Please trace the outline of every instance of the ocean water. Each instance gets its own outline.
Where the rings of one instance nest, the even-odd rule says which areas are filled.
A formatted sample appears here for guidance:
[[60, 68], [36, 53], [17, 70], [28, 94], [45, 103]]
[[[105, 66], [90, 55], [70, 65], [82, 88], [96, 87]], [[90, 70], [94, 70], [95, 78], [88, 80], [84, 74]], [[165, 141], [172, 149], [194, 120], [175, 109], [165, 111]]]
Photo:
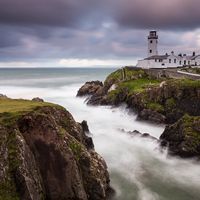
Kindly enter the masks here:
[[96, 151], [102, 155], [107, 163], [111, 178], [111, 185], [116, 191], [116, 195], [113, 200], [200, 200], [200, 164], [194, 160], [184, 160], [167, 156], [167, 152], [160, 152], [158, 145], [156, 142], [146, 138], [132, 137], [128, 134], [120, 131], [121, 128], [130, 131], [137, 130], [143, 133], [147, 132], [158, 138], [163, 131], [165, 127], [149, 123], [137, 121], [135, 113], [131, 113], [123, 106], [119, 108], [112, 108], [108, 106], [94, 107], [85, 105], [85, 98], [77, 98], [76, 95], [78, 89], [84, 82], [92, 80], [104, 80], [107, 75], [115, 69], [91, 69], [87, 68], [83, 69], [74, 69], [0, 69], [0, 93], [6, 94], [9, 97], [30, 99], [34, 97], [40, 97], [48, 101], [60, 104], [70, 111], [74, 117], [76, 121], [87, 120], [94, 142]]

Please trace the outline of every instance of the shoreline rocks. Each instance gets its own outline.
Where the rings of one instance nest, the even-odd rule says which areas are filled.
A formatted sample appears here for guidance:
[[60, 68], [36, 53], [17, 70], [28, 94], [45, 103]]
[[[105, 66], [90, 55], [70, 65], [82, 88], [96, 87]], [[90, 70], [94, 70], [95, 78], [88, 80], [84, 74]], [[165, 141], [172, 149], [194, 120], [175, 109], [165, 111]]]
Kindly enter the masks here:
[[[166, 80], [158, 79], [156, 80], [151, 78], [146, 72], [141, 69], [129, 68], [125, 68], [131, 79], [125, 80], [120, 79], [121, 73], [120, 69], [110, 74], [106, 79], [103, 85], [101, 84], [100, 88], [96, 89], [96, 85], [92, 82], [88, 82], [82, 86], [77, 95], [80, 96], [79, 93], [83, 88], [92, 88], [91, 90], [87, 89], [84, 89], [84, 92], [81, 92], [81, 96], [89, 96], [87, 99], [87, 105], [107, 105], [118, 106], [122, 104], [126, 103], [129, 109], [138, 113], [138, 118], [141, 119], [158, 123], [163, 123], [170, 124], [174, 123], [182, 117], [186, 113], [196, 116], [200, 116], [200, 103], [199, 105], [200, 97], [200, 81], [195, 80], [197, 81], [185, 79], [176, 80], [178, 79], [164, 79]], [[155, 82], [155, 84], [151, 84], [151, 82]], [[133, 74], [137, 74], [134, 77]]]
[[[160, 139], [162, 147], [169, 147], [169, 154], [177, 155], [181, 157], [187, 157], [200, 156], [200, 152], [199, 148], [200, 142], [200, 131], [198, 129], [193, 136], [189, 135], [194, 124], [190, 122], [189, 129], [183, 129], [187, 123], [183, 120], [186, 113], [192, 118], [199, 117], [200, 115], [200, 81], [187, 79], [171, 79], [163, 78], [155, 79], [143, 69], [129, 67], [125, 67], [114, 72], [108, 75], [102, 87], [87, 98], [87, 105], [104, 105], [119, 106], [125, 103], [130, 111], [137, 112], [139, 120], [144, 120], [153, 122], [159, 124], [168, 124]], [[176, 128], [180, 126], [181, 128]], [[85, 95], [87, 95], [86, 91]]]
[[120, 129], [121, 132], [126, 133], [133, 137], [138, 136], [142, 138], [147, 138], [153, 140], [157, 142], [158, 142], [160, 141], [156, 138], [152, 136], [148, 133], [142, 133], [136, 130], [132, 131], [125, 131], [124, 129]]
[[7, 100], [1, 99], [1, 104], [5, 103], [7, 108], [15, 106], [15, 114], [10, 110], [5, 114], [1, 112], [0, 125], [0, 180], [0, 198], [5, 199], [37, 200], [46, 199], [56, 200], [60, 199], [67, 200], [73, 199], [86, 200], [106, 200], [112, 191], [110, 183], [109, 175], [105, 161], [100, 155], [95, 152], [94, 145], [91, 137], [86, 135], [86, 131], [89, 130], [86, 122], [81, 124], [76, 122], [68, 111], [60, 106], [39, 101], [17, 100]]
[[162, 114], [150, 109], [144, 109], [138, 113], [138, 119], [146, 120], [149, 121], [157, 123], [165, 123], [166, 121], [166, 117]]
[[90, 81], [92, 82], [87, 82], [78, 90], [77, 95], [78, 96], [80, 97], [89, 95], [93, 95], [97, 93], [98, 93], [98, 91], [102, 89], [103, 85], [103, 83], [99, 81]]
[[196, 157], [200, 158], [200, 116], [196, 117], [190, 116], [186, 114], [179, 120], [175, 123], [171, 125], [167, 125], [166, 128], [160, 137], [161, 145], [163, 147], [164, 147], [168, 148], [169, 154], [182, 157], [183, 158], [187, 158]]
[[8, 97], [6, 95], [2, 94], [0, 94], [0, 99], [7, 99]]

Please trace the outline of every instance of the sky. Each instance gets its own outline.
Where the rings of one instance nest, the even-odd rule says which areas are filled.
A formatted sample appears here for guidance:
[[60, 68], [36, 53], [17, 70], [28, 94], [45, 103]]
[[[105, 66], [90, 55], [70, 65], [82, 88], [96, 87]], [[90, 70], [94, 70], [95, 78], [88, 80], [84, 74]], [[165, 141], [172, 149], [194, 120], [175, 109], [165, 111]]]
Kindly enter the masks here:
[[157, 30], [159, 37], [159, 54], [165, 54], [166, 52], [185, 53], [190, 54], [194, 51], [200, 54], [200, 0], [0, 0], [0, 67], [76, 67], [99, 66], [112, 66], [135, 65], [138, 59], [141, 59], [147, 56], [147, 35], [150, 30]]

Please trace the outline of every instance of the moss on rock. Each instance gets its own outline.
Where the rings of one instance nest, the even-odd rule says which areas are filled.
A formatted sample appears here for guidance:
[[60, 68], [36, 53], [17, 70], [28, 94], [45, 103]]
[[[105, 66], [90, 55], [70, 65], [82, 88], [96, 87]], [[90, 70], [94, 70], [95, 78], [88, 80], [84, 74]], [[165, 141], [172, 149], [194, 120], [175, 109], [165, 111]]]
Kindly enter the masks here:
[[169, 148], [169, 152], [172, 154], [177, 155], [183, 157], [193, 157], [195, 156], [200, 157], [200, 117], [198, 116], [191, 116], [187, 114], [185, 114], [182, 118], [172, 125], [168, 125], [163, 133], [160, 138], [162, 142], [162, 145], [167, 145]]
[[0, 169], [0, 200], [23, 200], [32, 199], [36, 200], [51, 199], [79, 199], [86, 200], [90, 199], [99, 200], [106, 199], [107, 193], [109, 189], [109, 175], [104, 161], [95, 151], [93, 147], [88, 148], [88, 141], [92, 143], [90, 138], [86, 135], [81, 125], [75, 121], [70, 113], [62, 107], [54, 104], [34, 101], [5, 99], [0, 99], [0, 165], [4, 169]]

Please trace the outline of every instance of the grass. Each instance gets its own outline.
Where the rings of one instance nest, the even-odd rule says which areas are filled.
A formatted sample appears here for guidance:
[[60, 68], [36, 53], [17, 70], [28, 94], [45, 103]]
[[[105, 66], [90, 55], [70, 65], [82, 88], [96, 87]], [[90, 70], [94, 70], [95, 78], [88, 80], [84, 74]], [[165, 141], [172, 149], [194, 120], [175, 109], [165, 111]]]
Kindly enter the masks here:
[[130, 92], [136, 93], [137, 92], [141, 92], [143, 91], [148, 87], [156, 86], [160, 84], [160, 80], [155, 79], [141, 78], [140, 79], [127, 81], [120, 83], [119, 86], [123, 88], [127, 88], [129, 91]]
[[153, 102], [149, 102], [148, 104], [147, 102], [147, 108], [149, 108], [150, 109], [161, 113], [164, 112], [164, 108], [163, 105], [162, 105], [158, 103]]
[[19, 151], [17, 145], [16, 133], [15, 130], [13, 130], [9, 129], [5, 131], [7, 132], [0, 136], [5, 136], [4, 141], [3, 141], [6, 145], [8, 150], [7, 153], [7, 160], [8, 168], [5, 168], [6, 172], [5, 170], [6, 175], [5, 179], [0, 181], [0, 200], [19, 200], [19, 196], [17, 192], [15, 184], [14, 175], [21, 162], [19, 159], [18, 155]]
[[82, 153], [82, 145], [79, 143], [75, 141], [71, 141], [69, 144], [69, 146], [76, 158], [78, 162], [80, 158]]
[[[126, 80], [128, 80], [140, 78], [145, 77], [147, 76], [145, 72], [143, 72], [145, 71], [139, 68], [138, 69], [134, 68], [133, 69], [129, 67], [124, 67], [123, 69], [124, 69], [126, 76]], [[123, 81], [122, 78], [122, 69], [121, 69], [118, 70], [112, 73], [106, 78], [105, 83], [105, 84], [107, 83], [111, 80], [112, 80], [116, 83]]]
[[54, 104], [43, 102], [37, 102], [28, 100], [16, 99], [0, 99], [0, 113], [10, 113], [23, 112], [30, 111], [37, 107], [45, 106], [54, 105]]
[[[6, 127], [6, 131], [7, 137], [4, 139], [0, 138], [0, 146], [2, 142], [6, 142], [6, 143], [8, 150], [8, 165], [9, 167], [6, 173], [7, 173], [7, 179], [0, 182], [0, 200], [17, 200], [21, 199], [18, 196], [17, 191], [15, 187], [14, 178], [13, 176], [20, 165], [21, 161], [18, 155], [19, 155], [19, 149], [17, 141], [17, 130], [15, 130], [15, 126], [11, 126], [16, 122], [17, 119], [23, 115], [33, 111], [38, 113], [41, 114], [37, 109], [41, 107], [55, 107], [59, 109], [65, 109], [61, 107], [61, 106], [50, 103], [42, 102], [37, 102], [28, 100], [18, 99], [0, 98], [0, 123], [4, 125]], [[62, 138], [65, 134], [65, 130], [61, 127], [59, 133]]]
[[13, 183], [9, 180], [5, 180], [5, 181], [0, 183], [0, 200], [20, 200], [20, 199], [16, 191], [16, 189], [14, 185], [14, 183]]
[[41, 102], [37, 102], [28, 100], [18, 99], [0, 99], [0, 123], [4, 123], [6, 126], [7, 122], [8, 124], [12, 121], [16, 119], [23, 114], [27, 113], [31, 111], [35, 110], [40, 107], [47, 106], [54, 106], [62, 108], [59, 106], [51, 103]]
[[63, 127], [59, 127], [59, 131], [58, 135], [62, 138], [66, 135], [66, 131]]
[[200, 88], [200, 80], [193, 80], [185, 78], [181, 79], [172, 79], [167, 81], [167, 85], [168, 83], [169, 85], [181, 88]]
[[165, 106], [167, 110], [171, 110], [175, 108], [176, 107], [176, 103], [175, 99], [171, 97], [172, 98], [167, 99], [165, 103]]

